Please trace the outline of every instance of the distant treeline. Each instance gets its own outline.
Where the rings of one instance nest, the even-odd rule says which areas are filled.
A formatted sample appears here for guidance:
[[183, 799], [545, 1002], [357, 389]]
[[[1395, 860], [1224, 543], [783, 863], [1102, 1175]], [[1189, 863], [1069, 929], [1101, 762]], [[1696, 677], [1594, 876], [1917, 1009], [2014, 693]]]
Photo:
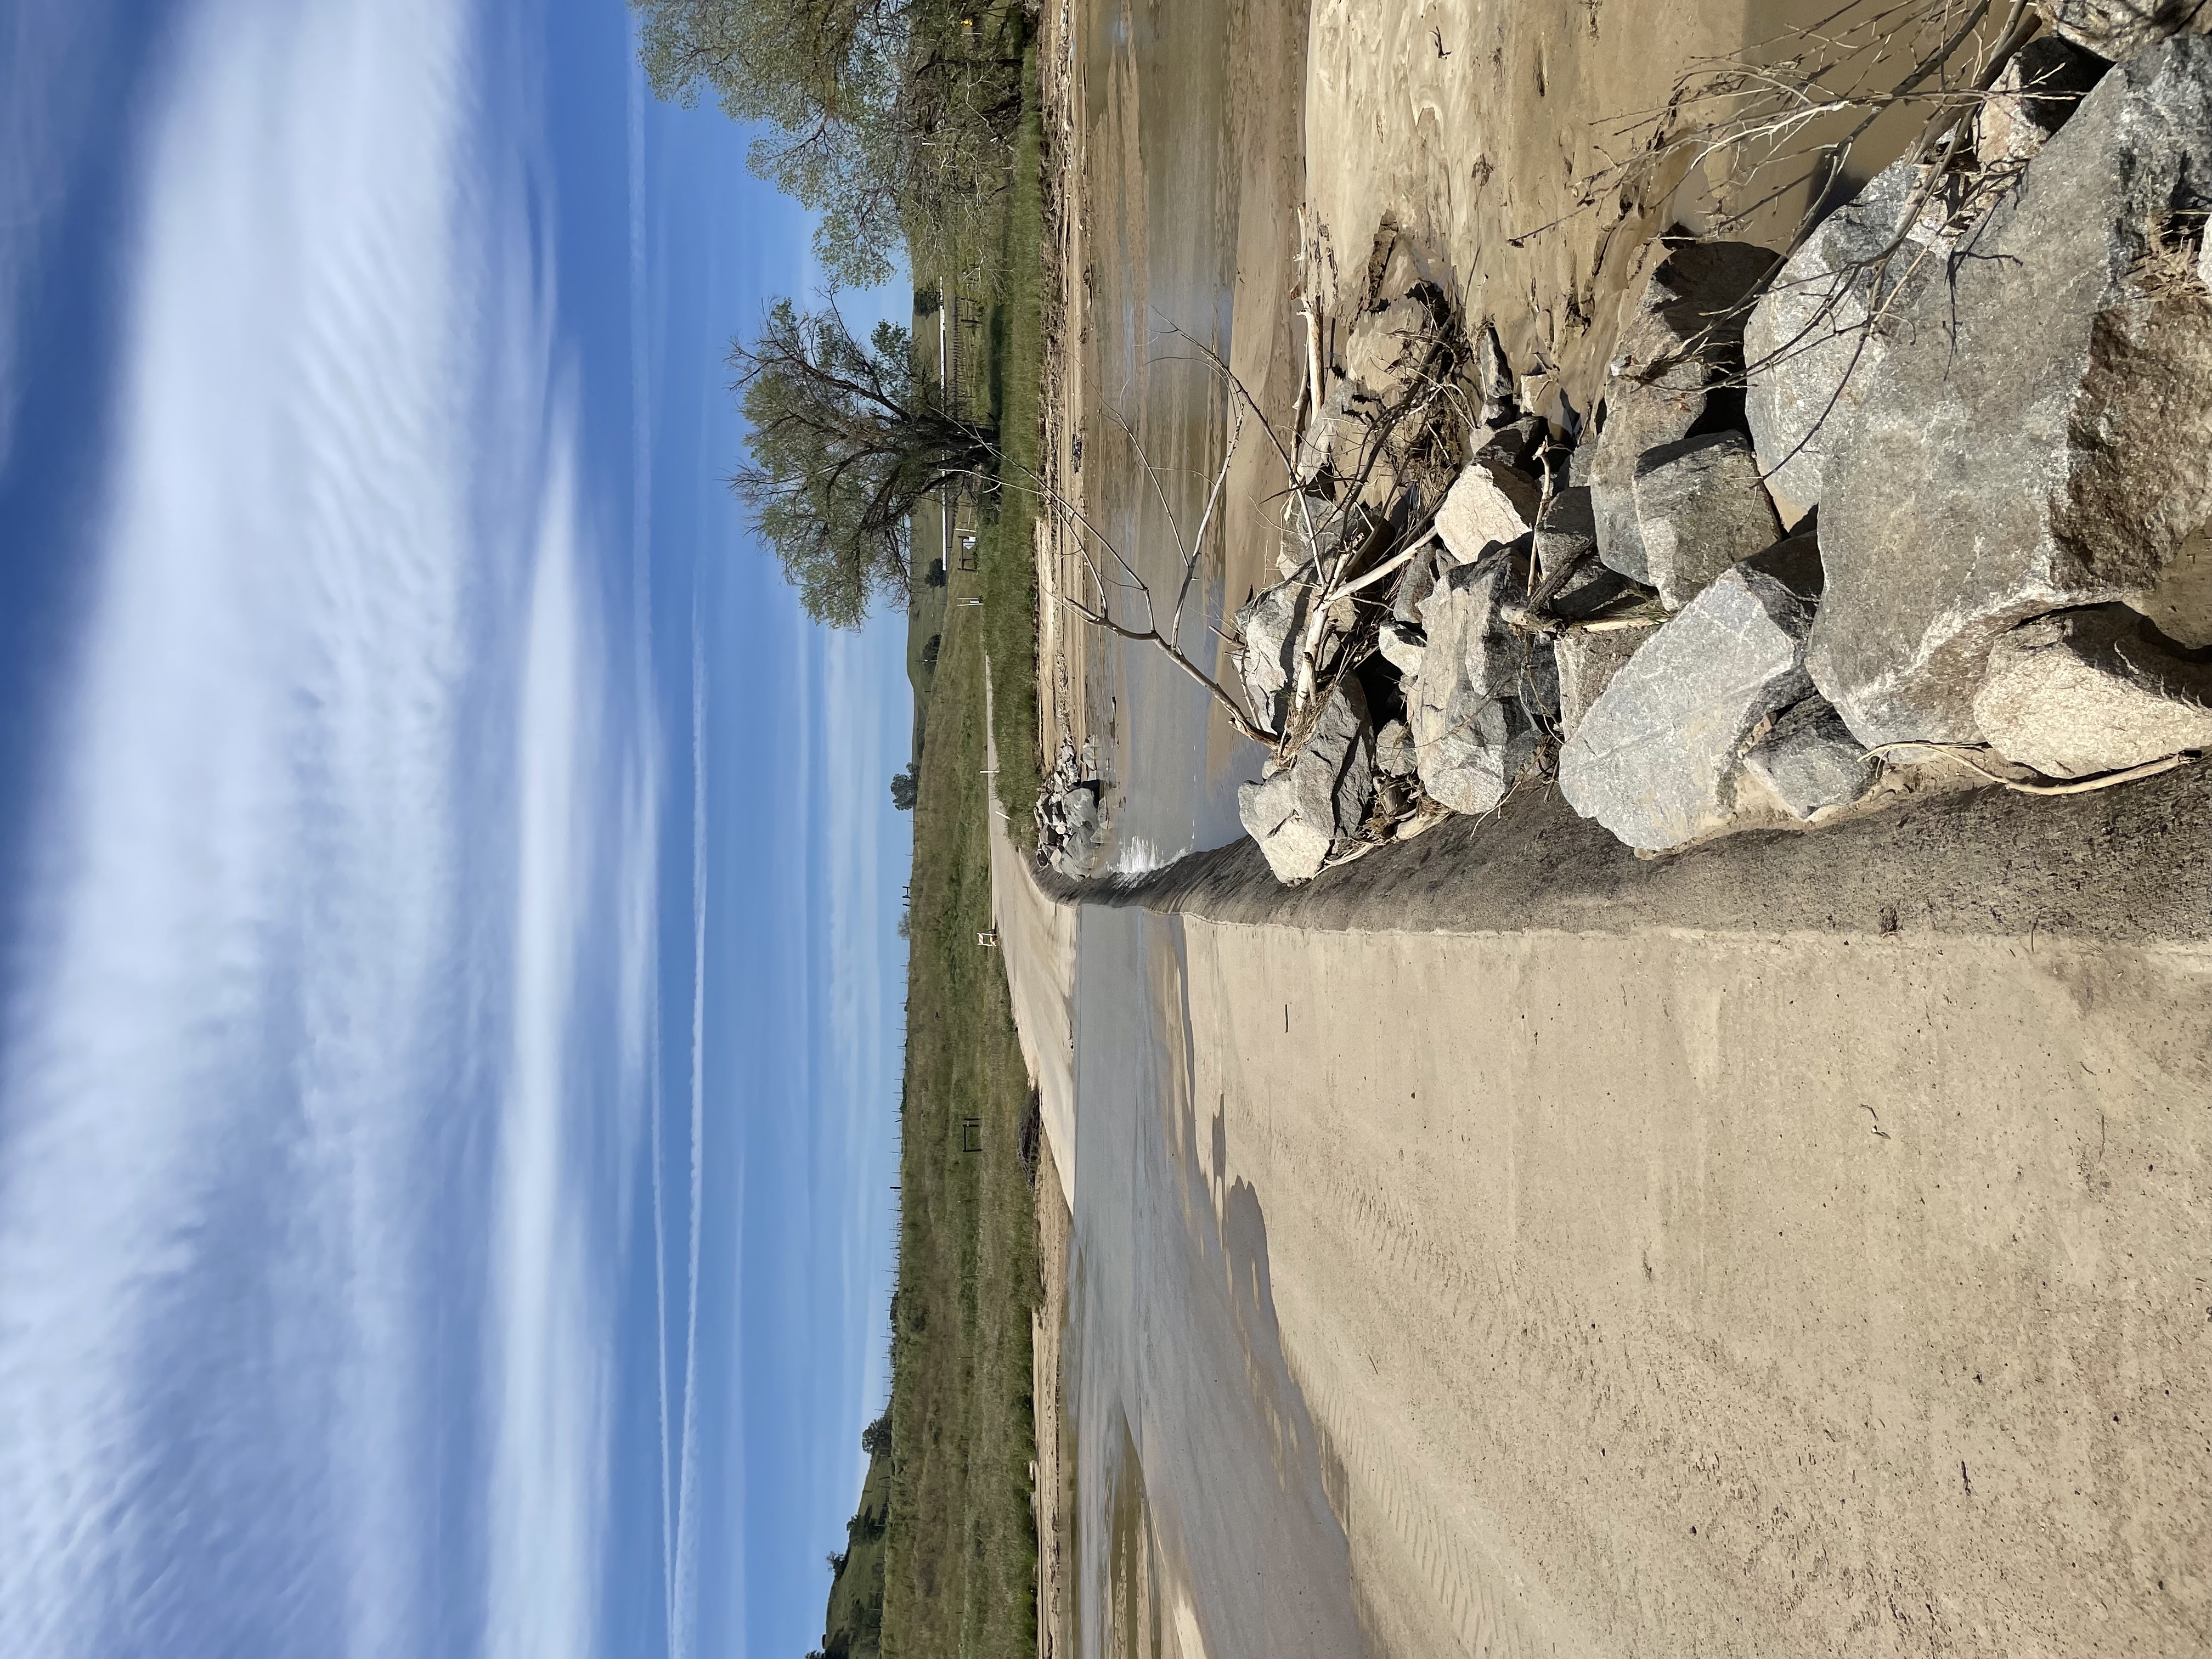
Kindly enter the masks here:
[[884, 1591], [884, 1539], [888, 1528], [890, 1488], [890, 1436], [888, 1413], [865, 1430], [861, 1443], [871, 1457], [860, 1504], [848, 1527], [847, 1549], [829, 1558], [832, 1577], [825, 1614], [823, 1644], [807, 1659], [882, 1659]]

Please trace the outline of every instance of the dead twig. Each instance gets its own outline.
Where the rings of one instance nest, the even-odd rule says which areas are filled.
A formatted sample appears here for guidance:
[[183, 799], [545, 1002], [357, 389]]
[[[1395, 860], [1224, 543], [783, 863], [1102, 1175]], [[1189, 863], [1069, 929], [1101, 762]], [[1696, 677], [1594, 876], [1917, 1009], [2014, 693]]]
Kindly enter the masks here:
[[1877, 756], [1909, 749], [1929, 750], [1957, 760], [1990, 781], [2015, 792], [2036, 795], [2057, 796], [2087, 793], [2156, 775], [2191, 764], [2201, 757], [2200, 751], [2182, 751], [2130, 768], [2063, 782], [2028, 781], [2008, 777], [1980, 763], [1976, 756], [1993, 752], [1988, 744], [1960, 744], [1927, 740], [1901, 740], [1875, 745], [1867, 752]]

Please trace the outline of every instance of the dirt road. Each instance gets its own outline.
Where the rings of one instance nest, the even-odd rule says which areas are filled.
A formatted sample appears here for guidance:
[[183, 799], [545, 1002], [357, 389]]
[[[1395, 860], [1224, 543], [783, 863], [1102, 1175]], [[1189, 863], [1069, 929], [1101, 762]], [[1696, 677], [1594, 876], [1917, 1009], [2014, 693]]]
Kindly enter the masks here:
[[1220, 1186], [1248, 1185], [1263, 1216], [1281, 1346], [1335, 1462], [1362, 1621], [1390, 1653], [2197, 1653], [2211, 1643], [2212, 1234], [2208, 1234], [2212, 954], [2201, 946], [1841, 934], [1333, 934], [1186, 921], [1194, 1097], [1219, 1104]]
[[[1571, 830], [1539, 808], [1431, 859], [1474, 884], [1540, 855], [1559, 873], [1487, 913], [1411, 857], [1272, 902], [1234, 867], [1156, 881], [1139, 932], [1086, 908], [1078, 927], [1074, 1136], [1090, 1165], [1073, 1184], [1079, 1482], [1127, 1481], [1113, 1446], [1126, 1421], [1142, 1483], [1151, 1602], [1174, 1613], [1128, 1650], [1194, 1656], [1340, 1651], [1330, 1576], [1374, 1654], [2196, 1654], [2212, 1645], [2212, 969], [2206, 873], [2179, 826], [2203, 821], [2207, 786], [2185, 774], [2160, 794], [2034, 805], [2000, 795], [1930, 803], [1912, 823], [1741, 846], [1693, 860], [1577, 862]], [[1312, 1594], [1318, 1611], [1270, 1628], [1291, 1605], [1254, 1589], [1272, 1564]], [[1115, 1566], [1078, 1550], [1095, 1602], [1113, 1598]], [[1079, 1512], [1108, 1522], [1109, 1493], [1088, 1492]], [[1797, 865], [1817, 855], [1833, 877], [1825, 891]], [[1017, 949], [1017, 980], [1053, 959]]]

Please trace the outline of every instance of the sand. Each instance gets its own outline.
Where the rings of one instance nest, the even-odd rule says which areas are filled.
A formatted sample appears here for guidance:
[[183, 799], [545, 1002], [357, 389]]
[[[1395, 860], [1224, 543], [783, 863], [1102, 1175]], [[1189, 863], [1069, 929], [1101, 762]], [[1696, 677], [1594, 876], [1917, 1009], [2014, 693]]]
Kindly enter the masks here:
[[1264, 1216], [1275, 1310], [1289, 1365], [1345, 1478], [1341, 1506], [1362, 1618], [1382, 1653], [2191, 1653], [2212, 1642], [2212, 1235], [2206, 1232], [2212, 954], [2203, 947], [1869, 934], [1333, 934], [1186, 921], [1195, 1098], [1224, 1102], [1226, 1183], [1249, 1182]]
[[[1680, 76], [1699, 64], [1731, 54], [1771, 55], [1771, 42], [1835, 10], [1818, 0], [1314, 0], [1305, 106], [1306, 170], [1318, 260], [1315, 285], [1334, 319], [1354, 315], [1363, 300], [1370, 252], [1386, 225], [1425, 250], [1470, 319], [1494, 321], [1516, 374], [1547, 376], [1585, 417], [1595, 404], [1621, 326], [1658, 254], [1653, 239], [1678, 226], [1704, 233], [1727, 215], [1731, 234], [1771, 247], [1784, 245], [1809, 201], [1809, 180], [1796, 185], [1810, 141], [1836, 136], [1833, 125], [1807, 131], [1803, 142], [1755, 159], [1732, 151], [1692, 172], [1685, 157], [1662, 174], [1608, 175], [1652, 137], [1645, 117], [1667, 106]], [[1898, 155], [1918, 118], [1899, 117], [1865, 136], [1848, 171], [1863, 179]]]
[[[1368, 1650], [1378, 1655], [1716, 1653], [2192, 1654], [2212, 1647], [2212, 958], [2204, 867], [2185, 826], [2203, 822], [2207, 781], [2185, 773], [2156, 790], [2044, 804], [1992, 792], [1838, 833], [1824, 883], [1809, 875], [1820, 838], [1774, 837], [1680, 860], [1605, 862], [1540, 801], [1389, 878], [1361, 865], [1298, 895], [1279, 895], [1235, 857], [1151, 890], [1183, 948], [1154, 952], [1150, 993], [1188, 1032], [1186, 1095], [1223, 1237], [1249, 1255], [1265, 1342], [1240, 1364], [1178, 1359], [1179, 1333], [1154, 1328], [1145, 1366], [1165, 1387], [1199, 1375], [1279, 1416], [1279, 1367], [1310, 1418]], [[1189, 1618], [1158, 1652], [1248, 1653], [1202, 1574], [1167, 1583]], [[1058, 971], [1042, 955], [1013, 953], [1015, 975]], [[1548, 888], [1525, 878], [1534, 859], [1559, 868]]]
[[[1220, 1118], [1211, 1186], [1248, 1195], [1270, 1322], [1318, 1436], [1368, 1650], [1407, 1659], [1464, 1654], [2191, 1654], [2212, 1650], [2212, 969], [2198, 878], [2146, 893], [2155, 822], [2118, 808], [2075, 841], [2007, 831], [2013, 805], [1935, 807], [1778, 854], [1770, 888], [1732, 878], [1743, 848], [1557, 879], [1560, 862], [1598, 856], [1549, 820], [1444, 830], [1395, 878], [1379, 858], [1282, 909], [1181, 900], [1190, 1096]], [[1657, 230], [1698, 214], [1698, 185], [1512, 241], [1572, 206], [1575, 182], [1604, 158], [1602, 117], [1656, 102], [1686, 62], [1760, 33], [1753, 8], [1614, 0], [1316, 0], [1302, 50], [1268, 37], [1279, 9], [1237, 9], [1237, 350], [1279, 419], [1296, 396], [1297, 204], [1304, 198], [1340, 318], [1357, 304], [1368, 250], [1386, 220], [1427, 244], [1472, 315], [1496, 317], [1517, 367], [1542, 366], [1586, 410]], [[1133, 88], [1087, 82], [1088, 3], [1046, 16], [1066, 115], [1058, 445], [1097, 413], [1096, 343], [1086, 335], [1097, 192], [1133, 193]], [[1071, 1033], [1076, 922], [994, 842], [1000, 933], [1068, 1204], [1080, 1212]], [[1138, 1650], [1196, 1657], [1247, 1650], [1194, 1581]], [[1089, 674], [1079, 636], [1048, 626], [1042, 730], [1083, 735]], [[1263, 574], [1273, 547], [1255, 476], [1228, 536], [1222, 579], [1233, 603]], [[1494, 872], [1524, 884], [1502, 897], [1476, 889], [1476, 834], [1510, 840]], [[2142, 797], [2201, 824], [2201, 789]]]
[[1054, 1659], [1071, 1651], [1066, 1644], [1073, 1550], [1071, 1503], [1074, 1474], [1067, 1419], [1062, 1347], [1066, 1328], [1072, 1221], [1048, 1136], [1036, 1181], [1041, 1299], [1032, 1316], [1032, 1400], [1038, 1433], [1032, 1484], [1038, 1543], [1038, 1659]]

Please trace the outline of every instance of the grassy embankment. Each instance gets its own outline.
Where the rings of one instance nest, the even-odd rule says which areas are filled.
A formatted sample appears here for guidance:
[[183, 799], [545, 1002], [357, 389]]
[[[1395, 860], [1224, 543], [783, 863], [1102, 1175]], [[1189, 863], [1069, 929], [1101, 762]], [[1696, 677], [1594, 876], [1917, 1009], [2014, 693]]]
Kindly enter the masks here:
[[1034, 805], [1040, 781], [1036, 686], [1037, 593], [1034, 538], [1039, 504], [1033, 491], [1042, 447], [1038, 426], [1042, 380], [1042, 122], [1036, 61], [1033, 48], [1025, 54], [1024, 105], [999, 266], [1003, 290], [991, 309], [988, 382], [1004, 458], [995, 513], [984, 525], [978, 548], [987, 648], [993, 670], [994, 732], [999, 762], [998, 793], [1021, 845], [1034, 844]]
[[[853, 1659], [1025, 1659], [1036, 1650], [1036, 1548], [1028, 1474], [1033, 1451], [1030, 1317], [1039, 1291], [1034, 1198], [1019, 1147], [1030, 1095], [1001, 957], [976, 940], [992, 925], [988, 830], [994, 793], [987, 772], [985, 657], [990, 656], [999, 769], [995, 795], [1025, 837], [1037, 781], [1033, 497], [1009, 488], [981, 515], [975, 573], [951, 569], [946, 590], [918, 586], [907, 660], [915, 690], [919, 787], [915, 812], [901, 1185], [900, 1259], [892, 1311], [891, 1455], [875, 1462], [830, 1600], [825, 1650]], [[1041, 123], [1034, 53], [1029, 53], [1014, 184], [1005, 194], [994, 293], [987, 300], [987, 360], [979, 390], [1002, 435], [1010, 484], [1031, 476], [1037, 454], [1042, 341]], [[933, 514], [915, 531], [915, 569], [945, 550]], [[1018, 5], [993, 11], [996, 26], [1026, 31]], [[922, 655], [931, 636], [939, 641], [933, 664]], [[951, 602], [976, 593], [980, 608]]]
[[975, 610], [955, 607], [945, 632], [929, 703], [915, 815], [906, 1072], [902, 1109], [901, 1255], [892, 1322], [891, 1494], [883, 1624], [884, 1655], [1010, 1659], [1035, 1651], [1036, 1544], [1027, 1473], [1035, 1446], [1030, 1395], [1030, 1314], [1037, 1291], [1035, 1210], [1018, 1146], [1029, 1093], [1000, 955], [976, 943], [991, 917], [982, 637]]

